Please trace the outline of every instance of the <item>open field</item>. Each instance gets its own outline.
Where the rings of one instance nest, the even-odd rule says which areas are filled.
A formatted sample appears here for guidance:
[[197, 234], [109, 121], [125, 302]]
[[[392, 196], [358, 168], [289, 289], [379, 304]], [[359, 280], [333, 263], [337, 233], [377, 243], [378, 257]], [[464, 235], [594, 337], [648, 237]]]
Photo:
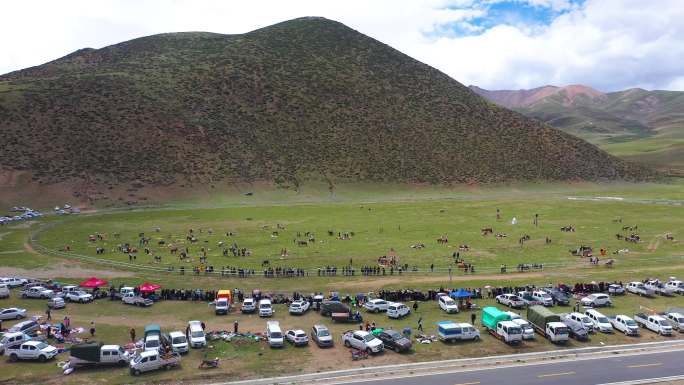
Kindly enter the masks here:
[[[684, 190], [681, 185], [618, 185], [528, 186], [481, 189], [402, 188], [388, 189], [341, 188], [334, 196], [327, 196], [316, 187], [297, 193], [273, 190], [247, 197], [239, 193], [206, 201], [174, 202], [158, 209], [104, 212], [65, 218], [50, 217], [33, 224], [23, 223], [0, 227], [0, 275], [38, 276], [72, 284], [94, 274], [109, 279], [112, 284], [139, 284], [146, 280], [160, 283], [167, 288], [235, 288], [283, 293], [338, 292], [351, 294], [388, 289], [412, 288], [425, 291], [442, 287], [476, 287], [623, 280], [684, 276], [683, 249], [679, 241], [684, 227]], [[184, 358], [180, 369], [132, 378], [125, 369], [82, 370], [64, 378], [54, 363], [0, 363], [0, 383], [97, 383], [101, 384], [195, 382], [329, 370], [357, 365], [373, 365], [555, 349], [541, 338], [520, 347], [510, 347], [484, 334], [480, 343], [416, 345], [414, 353], [399, 355], [390, 351], [368, 360], [351, 362], [348, 351], [339, 344], [339, 333], [358, 325], [333, 325], [312, 311], [301, 317], [288, 316], [284, 305], [276, 305], [275, 317], [285, 328], [297, 327], [306, 330], [319, 321], [331, 325], [339, 346], [333, 349], [285, 347], [284, 351], [269, 349], [264, 342], [240, 345], [222, 342], [211, 343], [207, 355], [222, 358], [220, 370], [197, 371], [203, 352], [194, 351]], [[145, 324], [158, 321], [165, 331], [184, 330], [187, 320], [202, 319], [210, 330], [231, 330], [233, 320], [239, 320], [241, 331], [263, 331], [266, 321], [247, 315], [216, 316], [206, 302], [165, 301], [145, 310], [101, 299], [93, 304], [71, 305], [52, 314], [58, 320], [68, 313], [74, 327], [96, 323], [98, 340], [121, 344], [128, 341], [128, 329], [136, 327], [139, 337]], [[376, 259], [394, 249], [403, 263], [418, 267], [418, 272], [367, 277], [317, 277], [316, 268], [327, 265], [344, 266], [352, 259], [354, 267], [377, 266]], [[449, 319], [470, 322], [470, 314], [448, 315], [440, 312], [435, 302], [420, 303], [419, 312], [399, 321], [388, 321], [384, 315], [363, 315], [380, 326], [415, 329], [421, 316], [427, 332], [435, 332], [434, 322]], [[606, 314], [631, 313], [651, 309], [661, 311], [670, 306], [684, 307], [684, 297], [646, 299], [628, 296], [615, 299], [615, 307], [605, 310]], [[255, 277], [244, 279], [190, 273], [192, 266], [198, 265], [202, 246], [208, 249], [207, 265], [255, 268]], [[616, 261], [613, 268], [591, 265], [586, 258], [572, 257], [567, 250], [582, 245], [605, 248]], [[37, 244], [54, 251], [69, 244], [70, 252], [117, 263], [113, 265], [40, 254], [29, 243], [30, 234], [38, 232]], [[129, 255], [115, 251], [117, 244], [127, 242], [138, 248], [138, 233], [151, 237], [152, 254], [163, 256], [160, 264], [141, 251], [129, 267]], [[262, 278], [261, 263], [267, 258], [272, 266], [302, 267], [309, 272], [308, 278]], [[29, 308], [31, 314], [44, 314], [44, 300], [19, 300], [15, 292], [10, 300], [0, 300], [0, 307], [17, 306]], [[451, 256], [460, 244], [469, 244], [470, 250], [459, 255], [476, 266], [474, 275], [455, 269]], [[635, 342], [621, 335], [593, 335], [590, 343], [571, 342], [570, 347]], [[190, 227], [199, 241], [188, 245], [191, 261], [181, 262], [169, 252], [168, 242], [185, 249]], [[638, 225], [642, 242], [635, 244], [614, 238], [625, 226]], [[222, 256], [219, 241], [250, 249], [253, 255], [244, 257]], [[521, 273], [512, 272], [518, 263], [544, 263], [545, 269]], [[302, 247], [292, 244], [298, 234], [313, 231], [316, 241]], [[479, 234], [482, 227], [492, 227], [495, 233], [507, 233], [504, 239]], [[106, 233], [106, 241], [89, 242], [88, 234]], [[666, 339], [644, 331], [637, 341]], [[337, 239], [337, 232], [355, 232], [349, 241]], [[448, 235], [449, 243], [443, 246], [435, 241], [440, 235]], [[560, 226], [575, 225], [576, 232], [560, 232]], [[517, 241], [524, 233], [532, 238], [522, 246]], [[500, 264], [508, 264], [509, 274], [499, 274]], [[616, 256], [609, 252], [624, 248], [630, 252]], [[625, 197], [622, 201], [611, 199], [590, 200], [596, 197]], [[480, 306], [492, 305], [492, 300], [476, 300]], [[532, 225], [533, 214], [539, 214], [539, 226]], [[187, 266], [187, 274], [180, 276], [178, 266]], [[158, 271], [173, 264], [174, 273]], [[673, 233], [675, 241], [665, 240], [664, 233]], [[280, 260], [282, 248], [288, 248], [288, 256]], [[95, 247], [104, 247], [105, 254], [95, 254]], [[496, 208], [500, 208], [502, 220], [496, 221]], [[424, 242], [424, 250], [409, 247]], [[543, 239], [548, 236], [553, 241], [547, 246]], [[429, 264], [434, 264], [435, 272], [429, 273]], [[515, 215], [519, 224], [510, 224]], [[227, 238], [226, 231], [238, 234]], [[622, 223], [612, 222], [620, 216]]]

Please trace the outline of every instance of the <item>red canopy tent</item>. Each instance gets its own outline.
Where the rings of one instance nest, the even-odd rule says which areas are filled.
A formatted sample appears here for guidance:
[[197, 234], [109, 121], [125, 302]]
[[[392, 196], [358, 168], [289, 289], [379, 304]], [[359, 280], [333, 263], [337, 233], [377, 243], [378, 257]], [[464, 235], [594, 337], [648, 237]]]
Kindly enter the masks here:
[[108, 285], [108, 281], [94, 277], [92, 277], [87, 280], [80, 283], [79, 285], [80, 287], [91, 288], [97, 288]]
[[147, 282], [144, 283], [138, 287], [140, 292], [143, 293], [151, 293], [161, 288], [161, 286], [160, 285]]

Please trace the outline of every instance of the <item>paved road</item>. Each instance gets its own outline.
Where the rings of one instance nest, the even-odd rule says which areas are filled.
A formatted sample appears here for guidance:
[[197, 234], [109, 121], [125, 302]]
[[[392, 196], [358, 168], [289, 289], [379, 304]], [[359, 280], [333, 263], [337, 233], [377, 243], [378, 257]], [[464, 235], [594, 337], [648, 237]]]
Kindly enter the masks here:
[[684, 358], [684, 350], [664, 353], [647, 353], [631, 356], [600, 358], [595, 359], [513, 367], [507, 367], [458, 373], [453, 373], [357, 382], [350, 382], [346, 384], [399, 385], [518, 385], [595, 385], [616, 382], [672, 376], [684, 375], [684, 366], [681, 362]]

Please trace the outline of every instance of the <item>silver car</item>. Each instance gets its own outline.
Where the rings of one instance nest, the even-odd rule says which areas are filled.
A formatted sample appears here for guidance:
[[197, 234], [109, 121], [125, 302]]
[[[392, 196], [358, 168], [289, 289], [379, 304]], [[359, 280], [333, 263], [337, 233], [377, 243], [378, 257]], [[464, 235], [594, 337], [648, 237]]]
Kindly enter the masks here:
[[0, 320], [15, 320], [21, 319], [26, 317], [27, 310], [26, 309], [18, 308], [5, 308], [0, 310]]

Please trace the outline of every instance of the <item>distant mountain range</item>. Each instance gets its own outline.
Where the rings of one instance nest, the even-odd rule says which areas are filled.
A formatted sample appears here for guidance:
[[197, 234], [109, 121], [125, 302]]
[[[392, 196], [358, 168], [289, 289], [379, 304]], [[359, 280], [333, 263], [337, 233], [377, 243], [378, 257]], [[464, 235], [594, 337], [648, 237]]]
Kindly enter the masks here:
[[514, 110], [592, 142], [612, 153], [630, 159], [653, 164], [663, 169], [674, 168], [684, 168], [684, 92], [674, 91], [649, 91], [635, 88], [616, 92], [605, 93], [583, 85], [571, 85], [566, 87], [545, 86], [528, 90], [487, 90], [474, 86], [470, 86], [471, 90], [497, 104]]

